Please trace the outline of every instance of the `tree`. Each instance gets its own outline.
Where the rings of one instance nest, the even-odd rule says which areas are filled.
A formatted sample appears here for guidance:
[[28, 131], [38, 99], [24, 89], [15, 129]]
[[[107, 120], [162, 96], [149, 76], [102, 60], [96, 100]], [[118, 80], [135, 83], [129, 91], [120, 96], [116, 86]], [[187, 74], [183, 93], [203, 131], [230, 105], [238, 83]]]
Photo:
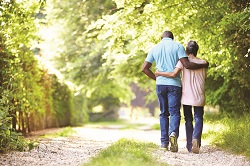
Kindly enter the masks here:
[[[118, 62], [112, 64], [116, 73], [128, 74], [125, 76], [134, 78], [134, 81], [138, 81], [153, 89], [153, 82], [145, 83], [147, 78], [139, 75], [140, 66], [143, 62], [149, 49], [160, 40], [160, 36], [164, 30], [172, 30], [175, 35], [175, 40], [185, 44], [189, 39], [197, 40], [201, 47], [199, 53], [202, 57], [210, 62], [207, 83], [207, 103], [213, 105], [220, 105], [222, 110], [229, 112], [235, 111], [240, 113], [245, 112], [249, 112], [249, 85], [249, 76], [248, 72], [249, 66], [249, 12], [249, 2], [230, 0], [225, 1], [219, 0], [201, 0], [195, 1], [191, 0], [187, 1], [176, 0], [164, 1], [144, 1], [127, 0], [123, 1], [115, 1], [117, 6], [117, 12], [112, 15], [107, 15], [96, 21], [91, 30], [96, 29], [100, 30], [99, 38], [105, 41], [110, 41], [106, 44], [108, 48], [105, 54], [108, 55], [111, 61]], [[138, 75], [134, 73], [125, 72], [124, 66], [129, 66], [128, 71], [134, 70]], [[124, 59], [119, 63], [120, 58]], [[128, 64], [123, 60], [127, 60]]]
[[[207, 80], [208, 103], [215, 105], [220, 105], [222, 111], [230, 112], [234, 112], [241, 114], [244, 112], [249, 112], [249, 104], [248, 100], [250, 92], [249, 81], [249, 75], [246, 73], [249, 69], [249, 57], [247, 56], [249, 47], [249, 40], [247, 37], [249, 34], [249, 27], [247, 26], [250, 22], [249, 17], [249, 2], [229, 0], [227, 1], [204, 1], [205, 4], [199, 3], [200, 7], [197, 13], [198, 19], [195, 16], [189, 23], [195, 22], [197, 19], [199, 23], [194, 25], [192, 30], [201, 29], [200, 31], [196, 30], [198, 38], [205, 48], [209, 46], [210, 51], [209, 56], [210, 67], [208, 81]], [[209, 8], [209, 10], [204, 10], [201, 5]], [[204, 52], [201, 54], [208, 54], [208, 52]]]
[[33, 111], [42, 109], [41, 95], [42, 87], [37, 84], [41, 74], [39, 69], [37, 66], [37, 62], [31, 50], [32, 42], [36, 37], [35, 36], [36, 27], [33, 20], [34, 16], [33, 15], [39, 4], [25, 1], [26, 2], [6, 1], [0, 1], [1, 12], [0, 23], [1, 23], [0, 34], [0, 95], [0, 141], [1, 147], [0, 151], [11, 149], [22, 149], [22, 143], [18, 137], [19, 135], [14, 131], [17, 129], [24, 132], [29, 131], [29, 116]]
[[[58, 113], [72, 112], [71, 107], [71, 93], [68, 87], [64, 84], [57, 85], [58, 79], [53, 77], [53, 81], [51, 75], [39, 65], [38, 57], [35, 56], [35, 52], [38, 52], [38, 49], [34, 49], [39, 40], [37, 34], [37, 19], [39, 16], [40, 5], [45, 1], [41, 1], [25, 0], [19, 1], [11, 0], [0, 1], [0, 22], [1, 26], [0, 31], [0, 152], [8, 150], [23, 150], [25, 146], [25, 142], [21, 138], [21, 134], [16, 132], [25, 133], [46, 127], [55, 127], [56, 125], [52, 126], [50, 121], [45, 121], [49, 115], [53, 119], [51, 120], [59, 121], [63, 119], [61, 117], [57, 118]], [[65, 92], [59, 95], [68, 101], [62, 100], [53, 107], [52, 95], [58, 98], [56, 94], [58, 92]], [[60, 104], [64, 106], [65, 109], [68, 108], [65, 112], [62, 108], [62, 112], [56, 109]], [[55, 85], [51, 84], [52, 81]]]
[[[48, 49], [55, 58], [56, 67], [63, 73], [66, 79], [77, 85], [77, 89], [84, 97], [86, 108], [90, 110], [97, 105], [102, 105], [106, 109], [111, 106], [119, 106], [119, 103], [126, 101], [131, 97], [129, 87], [130, 83], [134, 82], [138, 84], [142, 87], [151, 91], [155, 91], [155, 81], [149, 81], [147, 77], [141, 73], [141, 67], [150, 48], [159, 41], [164, 30], [171, 30], [175, 36], [175, 40], [185, 45], [190, 40], [196, 40], [200, 46], [199, 55], [210, 63], [206, 87], [207, 105], [219, 105], [223, 111], [232, 112], [237, 110], [237, 112], [249, 112], [249, 76], [248, 72], [249, 66], [249, 2], [242, 0], [238, 1], [234, 0], [190, 0], [186, 1], [182, 0], [171, 0], [167, 1], [157, 0], [118, 0], [112, 1], [108, 0], [102, 1], [98, 0], [92, 1], [65, 1], [52, 0], [47, 2], [47, 22], [45, 22], [45, 28], [51, 30], [54, 37], [45, 41], [50, 44], [50, 49]], [[153, 93], [147, 97], [153, 101], [156, 99], [156, 95]]]
[[[109, 0], [103, 1], [97, 0], [89, 2], [85, 1], [80, 2], [75, 0], [73, 1], [62, 1], [53, 0], [47, 1], [48, 7], [46, 10], [47, 14], [47, 20], [45, 28], [55, 29], [57, 36], [50, 41], [45, 38], [45, 41], [51, 46], [54, 39], [61, 42], [57, 42], [56, 47], [50, 48], [50, 50], [56, 50], [53, 53], [55, 65], [65, 77], [65, 79], [74, 83], [77, 87], [77, 91], [85, 95], [84, 99], [90, 111], [97, 105], [102, 105], [105, 111], [115, 108], [120, 105], [120, 103], [125, 101], [128, 95], [128, 87], [125, 81], [125, 79], [111, 74], [113, 68], [110, 64], [114, 62], [110, 60], [104, 55], [106, 48], [107, 41], [100, 41], [97, 36], [99, 35], [99, 31], [92, 30], [87, 33], [86, 32], [90, 24], [100, 18], [102, 14], [111, 14], [115, 11], [111, 10], [116, 6], [113, 2]], [[52, 4], [53, 9], [49, 8]]]

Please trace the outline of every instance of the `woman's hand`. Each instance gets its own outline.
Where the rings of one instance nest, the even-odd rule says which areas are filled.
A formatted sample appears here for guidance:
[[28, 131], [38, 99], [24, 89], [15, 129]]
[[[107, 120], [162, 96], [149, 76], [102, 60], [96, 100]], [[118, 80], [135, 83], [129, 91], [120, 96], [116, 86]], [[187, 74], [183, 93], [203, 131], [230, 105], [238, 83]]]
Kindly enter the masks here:
[[156, 77], [159, 76], [159, 72], [160, 71], [156, 70], [155, 75]]

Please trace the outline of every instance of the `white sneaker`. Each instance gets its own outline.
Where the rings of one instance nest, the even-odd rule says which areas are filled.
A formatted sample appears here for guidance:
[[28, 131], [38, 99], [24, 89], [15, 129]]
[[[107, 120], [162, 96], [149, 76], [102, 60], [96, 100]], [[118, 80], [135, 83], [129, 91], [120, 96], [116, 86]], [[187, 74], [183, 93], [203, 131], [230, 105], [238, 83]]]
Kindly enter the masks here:
[[169, 137], [170, 143], [170, 151], [173, 152], [178, 152], [178, 148], [177, 137], [175, 133], [176, 132], [172, 132]]
[[199, 154], [199, 150], [200, 150], [198, 143], [198, 140], [197, 139], [193, 139], [192, 142], [192, 152], [196, 154]]

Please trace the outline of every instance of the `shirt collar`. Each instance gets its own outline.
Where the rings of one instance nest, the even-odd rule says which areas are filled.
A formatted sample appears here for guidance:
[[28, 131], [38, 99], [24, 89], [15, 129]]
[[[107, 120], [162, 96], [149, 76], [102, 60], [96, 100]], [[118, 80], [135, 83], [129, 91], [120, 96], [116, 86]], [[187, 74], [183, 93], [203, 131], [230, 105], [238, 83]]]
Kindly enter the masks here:
[[174, 40], [171, 38], [165, 37], [161, 40]]

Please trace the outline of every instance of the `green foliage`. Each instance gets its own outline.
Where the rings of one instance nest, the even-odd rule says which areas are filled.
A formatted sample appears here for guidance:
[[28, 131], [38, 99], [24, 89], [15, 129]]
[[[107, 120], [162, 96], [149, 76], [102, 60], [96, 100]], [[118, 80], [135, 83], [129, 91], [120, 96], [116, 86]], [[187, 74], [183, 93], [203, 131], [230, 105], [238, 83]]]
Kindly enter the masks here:
[[[217, 0], [206, 1], [208, 0], [189, 1], [171, 0], [167, 2], [159, 0], [155, 1], [136, 0], [114, 1], [109, 0], [101, 1], [97, 0], [89, 2], [49, 0], [45, 9], [46, 18], [43, 25], [41, 25], [41, 30], [53, 31], [52, 38], [48, 38], [48, 34], [45, 33], [46, 37], [42, 36], [44, 42], [52, 56], [56, 57], [54, 60], [55, 65], [64, 75], [66, 79], [74, 83], [77, 87], [76, 93], [80, 93], [83, 98], [85, 111], [91, 111], [93, 107], [101, 104], [106, 112], [119, 106], [123, 102], [128, 103], [132, 96], [129, 86], [131, 82], [135, 82], [148, 91], [155, 92], [154, 81], [148, 81], [147, 77], [141, 73], [141, 67], [150, 48], [159, 41], [164, 30], [172, 30], [175, 35], [175, 40], [181, 43], [186, 43], [190, 40], [197, 40], [200, 46], [198, 56], [210, 62], [206, 87], [207, 105], [220, 105], [221, 110], [229, 112], [249, 112], [250, 106], [248, 100], [249, 94], [249, 57], [247, 54], [249, 41], [247, 37], [249, 33], [249, 5], [246, 1], [225, 0], [227, 1]], [[153, 101], [157, 97], [152, 93], [147, 98]], [[156, 67], [153, 65], [152, 70]]]
[[190, 40], [197, 40], [200, 46], [200, 48], [198, 56], [210, 62], [210, 66], [208, 71], [207, 88], [207, 104], [216, 105], [220, 105], [223, 111], [240, 113], [250, 111], [249, 100], [248, 102], [250, 92], [249, 83], [249, 76], [248, 72], [250, 64], [248, 52], [249, 46], [249, 40], [247, 36], [249, 36], [249, 4], [245, 1], [225, 0], [227, 1], [217, 0], [206, 1], [208, 0], [189, 1], [171, 0], [167, 2], [159, 0], [157, 1], [139, 1], [132, 0], [128, 1], [115, 1], [118, 9], [114, 14], [104, 16], [93, 24], [90, 28], [88, 32], [92, 30], [99, 30], [98, 39], [105, 41], [109, 41], [106, 45], [107, 49], [105, 54], [108, 60], [116, 63], [109, 63], [116, 72], [115, 73], [123, 75], [126, 74], [126, 77], [154, 91], [153, 81], [146, 82], [147, 78], [138, 74], [143, 63], [150, 48], [160, 40], [160, 36], [164, 30], [172, 30], [176, 40], [182, 43], [186, 43]]
[[156, 124], [152, 126], [152, 129], [155, 130], [160, 130], [160, 124]]
[[157, 148], [157, 145], [156, 145], [152, 143], [140, 142], [133, 140], [121, 139], [106, 149], [101, 151], [98, 155], [91, 160], [90, 163], [84, 164], [84, 166], [97, 166], [101, 165], [120, 166], [132, 166], [143, 165], [147, 166], [162, 165], [166, 165], [164, 164], [159, 162], [153, 158], [151, 152]]
[[70, 125], [70, 120], [71, 112], [72, 114], [74, 109], [73, 106], [74, 106], [72, 93], [68, 87], [68, 86], [64, 84], [59, 82], [57, 78], [56, 77], [53, 79], [53, 83], [52, 85], [54, 92], [52, 93], [53, 99], [53, 106], [56, 119], [57, 126], [66, 126]]
[[81, 93], [76, 93], [73, 98], [74, 105], [74, 109], [71, 110], [70, 119], [70, 125], [72, 126], [81, 125], [89, 121], [89, 116], [87, 110], [88, 110], [86, 106], [88, 104], [84, 103], [86, 102], [84, 98], [86, 97]]
[[[88, 28], [93, 22], [102, 17], [102, 15], [115, 13], [112, 9], [115, 7], [114, 1], [108, 0], [103, 1], [97, 0], [89, 2], [80, 2], [76, 0], [72, 1], [64, 1], [52, 0], [47, 2], [48, 4], [46, 11], [47, 14], [46, 19], [46, 25], [40, 30], [49, 29], [57, 29], [56, 35], [51, 41], [47, 36], [42, 36], [48, 48], [52, 50], [54, 58], [53, 60], [56, 67], [60, 72], [64, 74], [65, 78], [73, 83], [77, 86], [77, 93], [81, 93], [83, 97], [84, 103], [88, 109], [87, 111], [91, 111], [94, 106], [101, 105], [104, 107], [104, 111], [109, 111], [120, 106], [121, 102], [129, 103], [130, 93], [128, 92], [129, 88], [126, 78], [120, 77], [113, 73], [114, 69], [112, 63], [116, 63], [111, 59], [107, 58], [105, 54], [107, 41], [102, 41], [98, 39], [99, 32], [95, 30], [92, 30], [87, 33], [86, 32]], [[54, 40], [60, 41], [62, 42], [57, 42], [57, 48], [54, 48], [55, 44]], [[53, 5], [53, 9], [49, 8]], [[60, 26], [60, 31], [57, 27]]]
[[[40, 4], [36, 1], [26, 0], [21, 1], [0, 1], [0, 22], [1, 26], [0, 31], [0, 109], [0, 137], [1, 151], [14, 150], [23, 150], [34, 147], [33, 143], [24, 140], [21, 133], [17, 133], [16, 131], [24, 133], [47, 127], [53, 127], [53, 120], [57, 121], [62, 124], [62, 116], [56, 116], [59, 115], [65, 114], [65, 112], [72, 112], [72, 95], [65, 83], [60, 86], [54, 86], [52, 82], [55, 84], [59, 82], [57, 78], [53, 79], [48, 73], [48, 71], [42, 68], [34, 54], [36, 49], [34, 49], [38, 41], [37, 32], [37, 21]], [[65, 99], [60, 102], [55, 102], [59, 105], [53, 105], [53, 97], [56, 99], [60, 98], [58, 95]], [[62, 110], [55, 109], [63, 105]], [[65, 116], [64, 119], [69, 119], [69, 116]]]
[[221, 114], [214, 114], [206, 115], [204, 119], [205, 119], [206, 123], [208, 123], [211, 129], [207, 137], [209, 137], [212, 139], [212, 143], [218, 146], [233, 152], [237, 154], [241, 154], [246, 156], [250, 158], [250, 144], [249, 146], [250, 136], [249, 130], [250, 124], [250, 118], [249, 113], [247, 113], [242, 116], [235, 114], [234, 115], [230, 114], [223, 115]]
[[[221, 110], [228, 112], [238, 112], [240, 115], [244, 112], [249, 112], [250, 106], [248, 100], [250, 92], [249, 81], [249, 75], [246, 73], [249, 69], [250, 64], [248, 52], [249, 46], [249, 42], [246, 37], [249, 33], [249, 27], [245, 25], [249, 24], [249, 7], [246, 2], [227, 1], [223, 9], [213, 6], [219, 9], [217, 14], [221, 15], [221, 18], [216, 20], [215, 24], [209, 24], [210, 26], [214, 26], [212, 33], [213, 44], [209, 43], [210, 46], [214, 47], [213, 50], [215, 52], [209, 60], [211, 67], [209, 73], [207, 88], [208, 96], [208, 103], [221, 106]], [[226, 12], [228, 14], [223, 14]]]
[[[13, 107], [4, 107], [8, 102], [8, 100], [6, 96], [3, 96], [0, 100], [0, 153], [3, 152], [5, 152], [11, 150], [16, 150], [23, 151], [27, 147], [27, 143], [22, 136], [22, 134], [15, 132], [11, 127], [11, 117], [9, 117], [9, 109], [13, 109]], [[7, 90], [3, 92], [6, 94], [10, 91]]]
[[[39, 78], [39, 72], [37, 67], [36, 69], [36, 62], [30, 49], [32, 40], [35, 39], [34, 33], [36, 29], [33, 20], [32, 15], [37, 6], [35, 3], [17, 3], [14, 1], [0, 1], [1, 12], [0, 23], [1, 23], [0, 34], [0, 84], [0, 108], [1, 116], [0, 114], [1, 132], [1, 151], [12, 150], [23, 150], [25, 147], [25, 141], [22, 139], [21, 134], [15, 132], [17, 122], [16, 115], [17, 110], [21, 115], [26, 115], [33, 109], [39, 109], [39, 103], [35, 100], [40, 97], [36, 92], [42, 90], [36, 85]], [[19, 126], [22, 126], [24, 131], [29, 127], [24, 125], [26, 124], [20, 122]], [[29, 101], [34, 98], [33, 102]]]
[[41, 137], [48, 138], [63, 137], [67, 137], [71, 136], [76, 133], [76, 131], [69, 127], [65, 127], [67, 128], [63, 128], [63, 130], [55, 133], [49, 134], [47, 134]]

